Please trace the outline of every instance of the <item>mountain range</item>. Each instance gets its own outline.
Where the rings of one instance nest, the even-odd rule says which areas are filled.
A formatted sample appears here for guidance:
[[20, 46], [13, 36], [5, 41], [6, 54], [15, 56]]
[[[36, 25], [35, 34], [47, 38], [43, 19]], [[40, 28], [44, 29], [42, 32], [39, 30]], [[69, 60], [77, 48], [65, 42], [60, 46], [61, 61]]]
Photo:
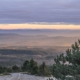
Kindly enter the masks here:
[[79, 39], [80, 37], [80, 30], [59, 30], [51, 29], [53, 30], [49, 29], [19, 29], [15, 30], [0, 30], [0, 47], [11, 47], [15, 46], [20, 47], [47, 47], [62, 46], [69, 46]]

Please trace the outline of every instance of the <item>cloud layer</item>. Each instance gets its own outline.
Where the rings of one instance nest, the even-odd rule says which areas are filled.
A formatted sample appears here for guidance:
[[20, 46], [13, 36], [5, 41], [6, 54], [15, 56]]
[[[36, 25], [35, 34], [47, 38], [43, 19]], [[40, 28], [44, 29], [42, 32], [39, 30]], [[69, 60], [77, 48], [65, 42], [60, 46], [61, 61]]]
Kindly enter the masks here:
[[0, 0], [0, 23], [21, 23], [36, 22], [49, 22], [56, 23], [60, 23], [64, 22], [62, 23], [73, 24], [80, 24], [80, 0]]

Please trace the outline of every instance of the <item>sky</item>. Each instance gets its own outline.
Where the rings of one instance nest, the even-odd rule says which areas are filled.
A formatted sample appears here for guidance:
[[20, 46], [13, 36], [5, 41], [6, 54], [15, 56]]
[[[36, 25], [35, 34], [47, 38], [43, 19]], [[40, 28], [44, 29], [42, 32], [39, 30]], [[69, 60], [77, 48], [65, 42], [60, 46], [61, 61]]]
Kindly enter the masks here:
[[[52, 29], [54, 28], [59, 29], [57, 28], [65, 29], [63, 28], [67, 29], [66, 28], [70, 29], [74, 28], [72, 29], [80, 29], [79, 26], [80, 28], [80, 0], [0, 0], [0, 29], [7, 29], [22, 28], [48, 28]], [[35, 22], [40, 23], [44, 22], [49, 23], [54, 23], [51, 25], [46, 25], [45, 23], [45, 26], [37, 24], [35, 24], [35, 27], [34, 24], [28, 24], [31, 23], [35, 23]], [[60, 24], [57, 24], [58, 23]], [[56, 24], [58, 25], [55, 25]]]
[[80, 29], [80, 25], [67, 25], [63, 24], [65, 25], [61, 24], [55, 24], [57, 25], [53, 24], [54, 25], [46, 24], [1, 24], [0, 27], [0, 29], [69, 29], [73, 30], [71, 29], [75, 30], [76, 28], [76, 30]]

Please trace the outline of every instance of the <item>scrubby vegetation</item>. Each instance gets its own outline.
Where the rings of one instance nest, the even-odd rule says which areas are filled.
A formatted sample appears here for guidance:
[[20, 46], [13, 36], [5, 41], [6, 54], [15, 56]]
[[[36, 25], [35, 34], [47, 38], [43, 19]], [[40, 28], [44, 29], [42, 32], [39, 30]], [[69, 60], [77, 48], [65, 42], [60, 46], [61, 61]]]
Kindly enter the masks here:
[[29, 73], [29, 74], [42, 76], [50, 76], [51, 74], [48, 68], [44, 62], [40, 65], [36, 64], [38, 63], [32, 59], [30, 61], [26, 60], [23, 64], [22, 69], [22, 71], [26, 72], [25, 71]]
[[36, 64], [38, 63], [32, 59], [30, 61], [26, 60], [23, 64], [22, 67], [17, 67], [19, 66], [15, 65], [9, 68], [4, 67], [0, 67], [0, 74], [5, 74], [6, 73], [7, 74], [13, 72], [25, 72], [26, 73], [27, 71], [27, 74], [35, 75], [42, 76], [50, 76], [51, 74], [48, 68], [45, 63], [44, 61], [41, 65]]

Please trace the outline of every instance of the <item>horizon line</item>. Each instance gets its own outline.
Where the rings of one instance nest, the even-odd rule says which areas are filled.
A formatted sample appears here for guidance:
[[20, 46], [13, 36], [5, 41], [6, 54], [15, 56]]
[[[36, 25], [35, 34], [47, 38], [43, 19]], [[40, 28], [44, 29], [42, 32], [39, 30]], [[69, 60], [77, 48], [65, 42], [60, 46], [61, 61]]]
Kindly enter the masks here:
[[8, 30], [19, 29], [34, 29], [32, 30], [39, 29], [56, 29], [60, 30], [61, 29], [66, 30], [64, 29], [68, 30], [66, 29], [71, 30], [76, 30], [80, 29], [80, 25], [68, 24], [57, 24], [59, 23], [55, 24], [34, 24], [36, 23], [33, 24], [29, 23], [31, 24], [25, 23], [27, 24], [0, 24], [0, 29], [4, 30]]
[[45, 28], [41, 29], [37, 29], [25, 28], [21, 29], [20, 28], [16, 29], [0, 29], [1, 30], [74, 30], [72, 31], [77, 30], [78, 31], [79, 30], [80, 30], [80, 29], [44, 29]]

